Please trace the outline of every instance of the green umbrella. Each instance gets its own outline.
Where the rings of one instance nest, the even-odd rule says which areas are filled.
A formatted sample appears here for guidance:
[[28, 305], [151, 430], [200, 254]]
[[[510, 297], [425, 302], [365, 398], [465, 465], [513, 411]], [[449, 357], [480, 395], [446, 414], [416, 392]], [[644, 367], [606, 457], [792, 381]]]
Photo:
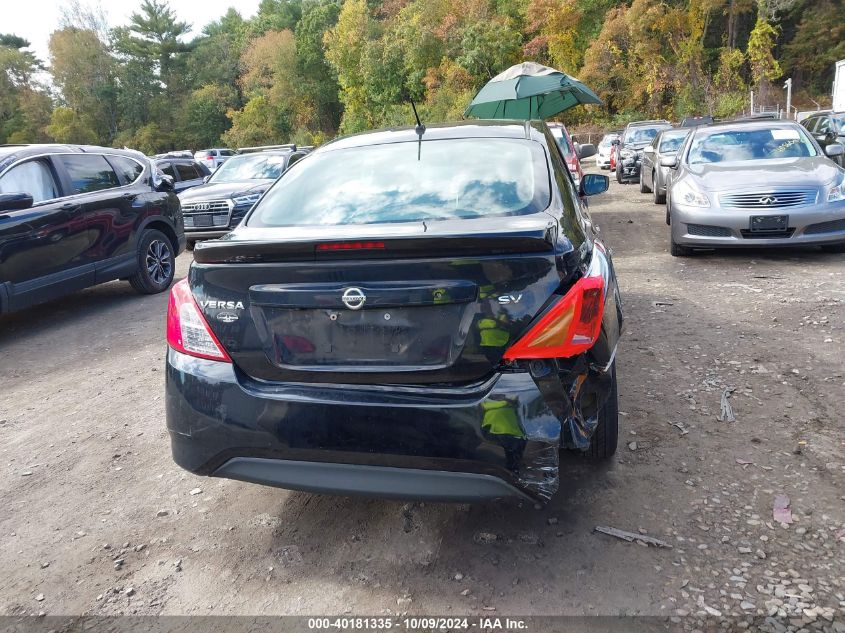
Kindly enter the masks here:
[[546, 119], [579, 104], [599, 104], [603, 103], [596, 94], [578, 80], [554, 69], [532, 62], [525, 62], [509, 68], [492, 79], [480, 90], [463, 115], [487, 119]]

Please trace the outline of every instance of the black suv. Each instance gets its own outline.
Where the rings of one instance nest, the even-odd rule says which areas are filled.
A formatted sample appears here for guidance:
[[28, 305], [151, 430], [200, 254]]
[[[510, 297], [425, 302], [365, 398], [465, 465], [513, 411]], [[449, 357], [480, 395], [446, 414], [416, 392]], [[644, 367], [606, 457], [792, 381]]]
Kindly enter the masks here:
[[137, 291], [150, 294], [165, 291], [173, 280], [176, 255], [184, 248], [185, 240], [180, 207], [170, 179], [157, 171], [148, 158], [137, 152], [89, 146], [51, 145], [0, 145], [0, 313], [19, 309], [97, 284], [117, 279], [128, 279]]
[[621, 183], [630, 182], [639, 182], [640, 171], [644, 148], [651, 143], [660, 131], [672, 127], [668, 121], [662, 120], [646, 121], [634, 122], [627, 125], [620, 139], [614, 143], [617, 144], [616, 175], [617, 182]]
[[202, 185], [180, 194], [189, 250], [197, 240], [221, 237], [237, 226], [247, 212], [260, 197], [287, 168], [310, 153], [291, 145], [283, 148], [245, 153], [233, 156], [220, 166]]
[[[811, 115], [800, 122], [812, 135], [824, 149], [831, 144], [845, 144], [845, 112], [822, 112]], [[841, 155], [831, 158], [840, 165], [845, 167], [845, 156]]]
[[178, 193], [197, 186], [202, 185], [211, 174], [211, 171], [203, 164], [191, 158], [177, 157], [158, 157], [154, 159], [155, 165], [166, 175], [170, 176], [173, 179], [175, 191]]

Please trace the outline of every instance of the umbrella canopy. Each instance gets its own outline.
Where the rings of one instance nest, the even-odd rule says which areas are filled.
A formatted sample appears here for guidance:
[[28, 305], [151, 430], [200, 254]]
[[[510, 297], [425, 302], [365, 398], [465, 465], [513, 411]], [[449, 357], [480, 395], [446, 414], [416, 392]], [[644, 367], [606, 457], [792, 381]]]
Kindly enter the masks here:
[[557, 70], [532, 62], [525, 62], [509, 68], [492, 79], [480, 90], [463, 115], [489, 119], [545, 119], [580, 104], [599, 104], [603, 103], [595, 93], [579, 81]]

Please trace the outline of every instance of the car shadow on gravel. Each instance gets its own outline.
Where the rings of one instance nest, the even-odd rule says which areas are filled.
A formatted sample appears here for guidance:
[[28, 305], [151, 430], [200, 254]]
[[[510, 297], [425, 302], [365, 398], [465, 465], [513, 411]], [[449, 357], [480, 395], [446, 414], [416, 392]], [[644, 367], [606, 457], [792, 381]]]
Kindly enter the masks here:
[[140, 295], [126, 282], [114, 281], [87, 289], [32, 307], [0, 316], [0, 345], [7, 341], [18, 340], [22, 337], [37, 336], [59, 326], [73, 328], [78, 327], [95, 326], [99, 318], [107, 319], [114, 318], [112, 311], [124, 308], [134, 303], [138, 305], [138, 310], [148, 311], [151, 302], [156, 304], [156, 310], [161, 310], [163, 315], [166, 309], [167, 293], [148, 297]]

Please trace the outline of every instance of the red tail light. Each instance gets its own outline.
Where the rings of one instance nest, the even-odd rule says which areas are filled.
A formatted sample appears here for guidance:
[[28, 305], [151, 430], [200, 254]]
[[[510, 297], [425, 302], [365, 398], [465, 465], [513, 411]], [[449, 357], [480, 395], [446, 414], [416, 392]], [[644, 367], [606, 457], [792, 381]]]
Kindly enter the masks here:
[[208, 325], [199, 308], [191, 292], [187, 279], [183, 279], [174, 285], [171, 290], [168, 309], [167, 324], [167, 344], [176, 351], [195, 357], [226, 362], [232, 361]]
[[540, 319], [531, 329], [503, 354], [505, 360], [553, 358], [563, 358], [575, 356], [586, 351], [594, 345], [599, 335], [603, 316], [605, 293], [604, 255], [594, 250], [594, 263], [598, 258], [604, 265], [592, 266], [590, 272], [582, 278], [555, 304]]

